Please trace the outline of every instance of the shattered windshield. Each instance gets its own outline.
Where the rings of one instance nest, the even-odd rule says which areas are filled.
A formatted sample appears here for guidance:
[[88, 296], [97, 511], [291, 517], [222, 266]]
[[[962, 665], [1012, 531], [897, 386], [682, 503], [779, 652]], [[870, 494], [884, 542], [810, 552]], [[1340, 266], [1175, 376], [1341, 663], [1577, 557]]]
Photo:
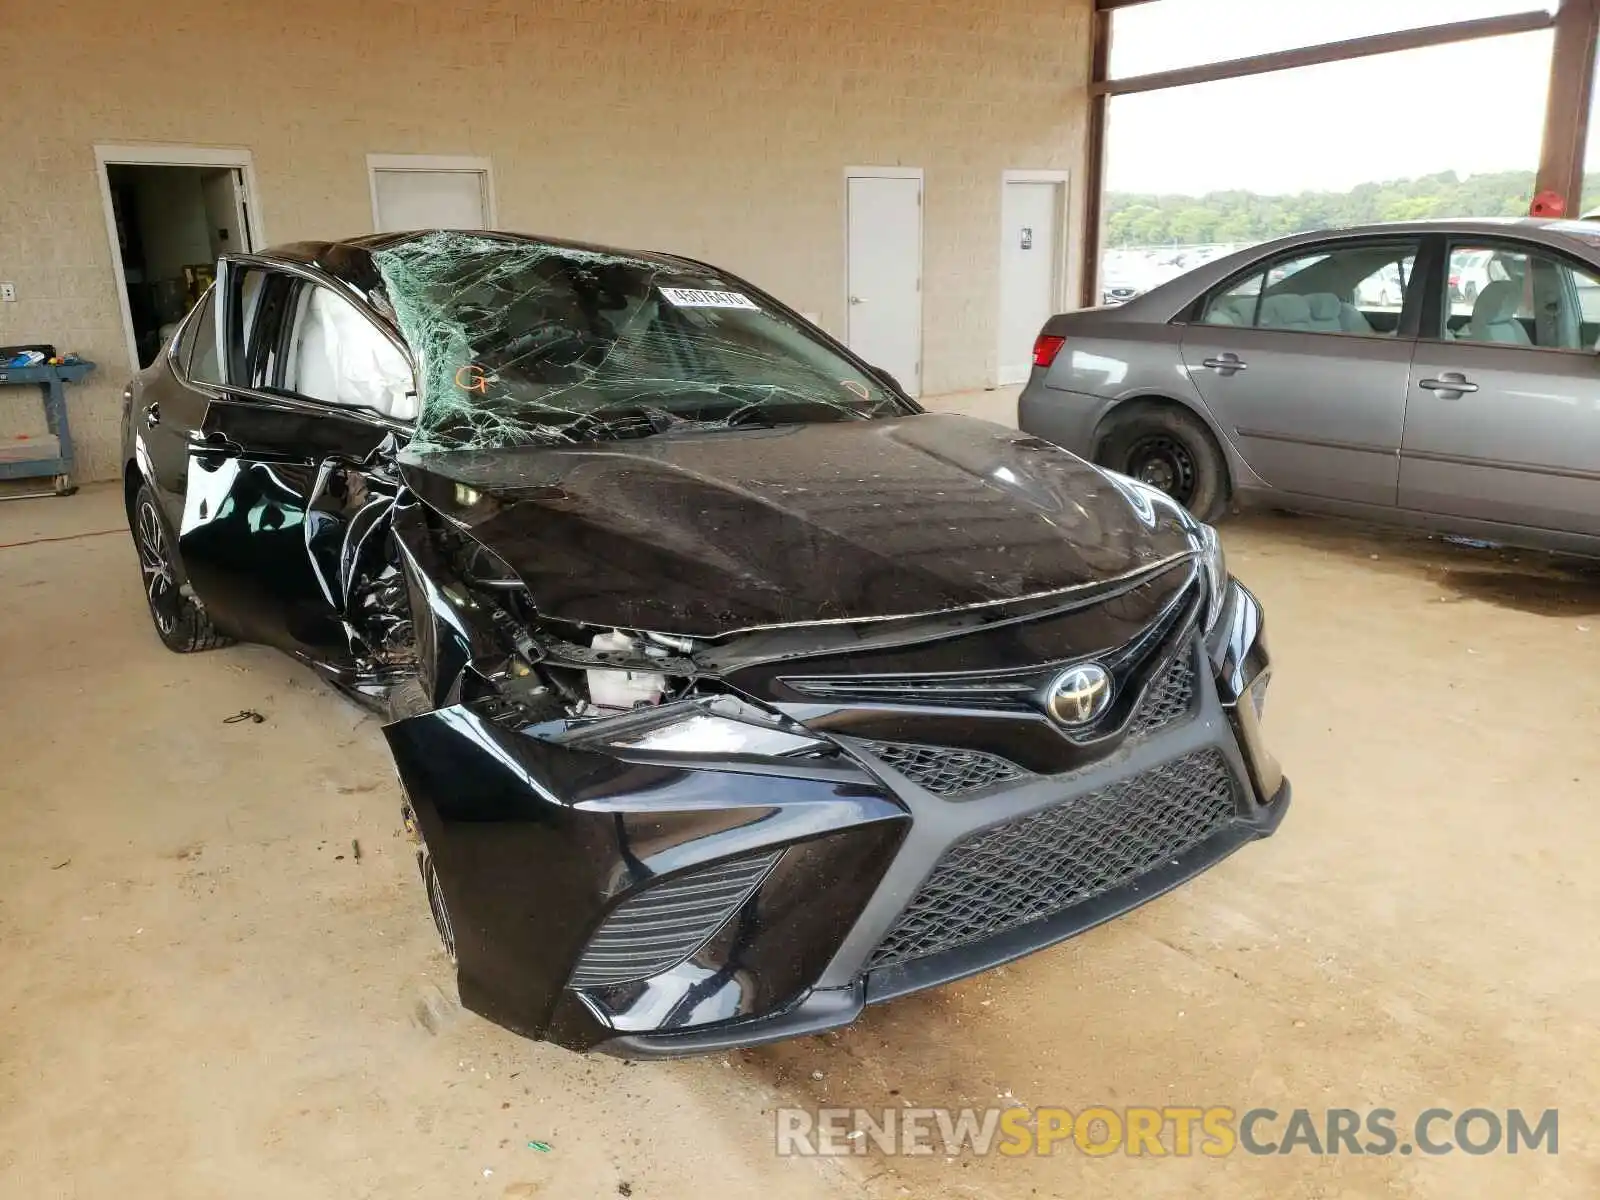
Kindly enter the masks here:
[[420, 452], [566, 443], [694, 429], [870, 419], [909, 411], [888, 388], [832, 349], [804, 324], [713, 272], [623, 255], [459, 233], [435, 232], [373, 253], [399, 324], [417, 359], [422, 397], [412, 449]]

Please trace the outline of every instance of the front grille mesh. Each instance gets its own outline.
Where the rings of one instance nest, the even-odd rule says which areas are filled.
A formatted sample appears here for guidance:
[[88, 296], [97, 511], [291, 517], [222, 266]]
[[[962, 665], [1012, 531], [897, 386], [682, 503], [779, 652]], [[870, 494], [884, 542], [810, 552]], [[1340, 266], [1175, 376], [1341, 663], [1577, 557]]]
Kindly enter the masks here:
[[1050, 916], [1119, 887], [1170, 861], [1222, 829], [1236, 814], [1235, 784], [1220, 752], [1209, 748], [1023, 818], [973, 835], [947, 850], [871, 958], [869, 970], [946, 951]]
[[1187, 648], [1165, 667], [1150, 686], [1129, 728], [1128, 736], [1138, 736], [1149, 733], [1188, 714], [1193, 707], [1195, 695], [1195, 674], [1190, 652]]
[[569, 982], [576, 988], [613, 985], [648, 978], [679, 964], [706, 942], [751, 895], [780, 857], [782, 850], [731, 860], [683, 875], [651, 887], [621, 904], [606, 918], [591, 939]]
[[866, 745], [870, 752], [913, 782], [936, 795], [949, 796], [978, 789], [1002, 781], [1020, 778], [1030, 773], [1005, 758], [979, 751], [913, 744], [873, 742]]

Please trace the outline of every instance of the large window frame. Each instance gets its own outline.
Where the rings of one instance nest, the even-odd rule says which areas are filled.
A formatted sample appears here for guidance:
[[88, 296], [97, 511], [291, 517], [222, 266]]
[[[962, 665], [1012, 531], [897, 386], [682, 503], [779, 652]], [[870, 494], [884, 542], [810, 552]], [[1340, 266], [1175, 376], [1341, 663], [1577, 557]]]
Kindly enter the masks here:
[[1080, 301], [1086, 308], [1098, 304], [1103, 231], [1107, 120], [1111, 96], [1166, 89], [1478, 39], [1554, 29], [1549, 88], [1536, 189], [1563, 197], [1567, 216], [1578, 217], [1582, 196], [1584, 155], [1600, 31], [1600, 0], [1562, 0], [1554, 14], [1547, 8], [1392, 32], [1117, 79], [1110, 78], [1111, 41], [1116, 10], [1162, 0], [1095, 0], [1090, 47], [1090, 101], [1086, 148], [1088, 174], [1084, 212], [1084, 251]]

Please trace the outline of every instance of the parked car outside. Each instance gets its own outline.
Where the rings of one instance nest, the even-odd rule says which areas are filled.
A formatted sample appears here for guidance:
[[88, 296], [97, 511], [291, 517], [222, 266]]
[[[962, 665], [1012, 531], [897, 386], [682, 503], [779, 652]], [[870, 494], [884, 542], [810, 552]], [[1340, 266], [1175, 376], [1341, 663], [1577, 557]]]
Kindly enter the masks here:
[[1394, 308], [1399, 306], [1405, 291], [1405, 264], [1397, 262], [1389, 264], [1356, 285], [1355, 302], [1358, 306], [1380, 308]]
[[1448, 279], [1452, 299], [1474, 302], [1482, 291], [1492, 282], [1508, 278], [1505, 268], [1492, 251], [1482, 250], [1459, 253], [1452, 256], [1450, 273]]
[[[1018, 410], [1021, 428], [1164, 490], [1204, 519], [1218, 518], [1232, 503], [1331, 512], [1532, 547], [1600, 554], [1600, 360], [1600, 229], [1581, 221], [1484, 219], [1378, 225], [1286, 237], [1209, 264], [1116, 309], [1056, 315], [1044, 326]], [[1372, 281], [1393, 271], [1406, 280], [1398, 307], [1371, 304]], [[1451, 278], [1487, 279], [1471, 303], [1450, 286]]]
[[1152, 274], [1150, 262], [1142, 254], [1121, 250], [1109, 250], [1103, 258], [1101, 273], [1101, 287], [1102, 303], [1109, 305], [1126, 303], [1159, 282]]
[[215, 286], [124, 398], [126, 500], [151, 616], [165, 645], [183, 653], [245, 639], [284, 649], [354, 699], [384, 711], [422, 881], [465, 1005], [529, 1036], [641, 1058], [721, 1050], [846, 1025], [868, 1004], [956, 979], [1052, 944], [1158, 896], [1278, 825], [1290, 791], [1259, 730], [1270, 665], [1260, 606], [1228, 573], [1215, 533], [1161, 493], [1010, 428], [921, 410], [892, 381], [770, 296], [717, 268], [683, 259], [500, 234], [432, 232], [290, 246], [221, 260]]

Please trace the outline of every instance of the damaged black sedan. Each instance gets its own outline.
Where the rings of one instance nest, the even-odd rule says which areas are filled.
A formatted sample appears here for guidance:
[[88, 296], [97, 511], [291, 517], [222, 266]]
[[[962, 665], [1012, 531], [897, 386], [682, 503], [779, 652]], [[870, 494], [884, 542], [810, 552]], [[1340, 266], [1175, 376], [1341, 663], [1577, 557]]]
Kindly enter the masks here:
[[1258, 602], [1228, 575], [1215, 535], [1159, 493], [1008, 428], [922, 410], [893, 382], [759, 289], [701, 262], [506, 235], [433, 232], [295, 245], [220, 262], [215, 286], [125, 396], [124, 455], [128, 511], [152, 618], [169, 648], [191, 652], [242, 639], [281, 647], [358, 701], [383, 710], [428, 898], [467, 1006], [530, 1037], [639, 1057], [693, 1053], [815, 1032], [850, 1022], [867, 1004], [962, 977], [1042, 948], [1145, 902], [1276, 828], [1290, 791], [1259, 730], [1270, 667]]

